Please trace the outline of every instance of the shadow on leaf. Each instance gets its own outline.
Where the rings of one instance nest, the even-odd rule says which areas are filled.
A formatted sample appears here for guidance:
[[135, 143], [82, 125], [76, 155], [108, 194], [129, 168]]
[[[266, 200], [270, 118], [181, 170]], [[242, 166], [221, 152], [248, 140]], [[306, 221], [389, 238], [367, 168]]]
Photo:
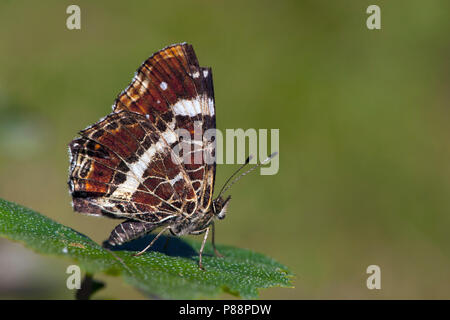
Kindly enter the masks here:
[[[153, 252], [158, 252], [174, 257], [178, 257], [196, 259], [199, 253], [190, 245], [181, 239], [176, 237], [168, 236], [160, 236], [152, 246], [145, 252], [155, 251]], [[139, 252], [149, 245], [156, 235], [150, 234], [143, 237], [129, 242], [121, 245], [113, 246], [104, 246], [108, 249], [112, 251], [119, 251], [123, 250], [128, 251]]]

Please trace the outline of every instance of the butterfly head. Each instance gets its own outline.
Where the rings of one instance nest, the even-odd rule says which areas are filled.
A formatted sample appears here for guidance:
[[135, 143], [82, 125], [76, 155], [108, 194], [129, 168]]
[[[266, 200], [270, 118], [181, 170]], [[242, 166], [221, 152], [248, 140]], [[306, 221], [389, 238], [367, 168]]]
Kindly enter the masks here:
[[219, 219], [223, 219], [225, 218], [228, 205], [231, 198], [231, 196], [229, 196], [225, 199], [224, 200], [222, 196], [220, 196], [213, 200], [212, 207], [212, 211], [217, 218]]

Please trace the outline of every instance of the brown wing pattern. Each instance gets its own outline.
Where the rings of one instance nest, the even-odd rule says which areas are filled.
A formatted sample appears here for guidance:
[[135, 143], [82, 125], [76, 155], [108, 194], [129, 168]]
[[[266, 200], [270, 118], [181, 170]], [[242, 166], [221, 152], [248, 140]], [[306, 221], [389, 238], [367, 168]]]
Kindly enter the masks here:
[[76, 211], [94, 214], [110, 214], [120, 217], [131, 217], [145, 221], [158, 221], [181, 213], [184, 202], [191, 201], [195, 198], [194, 190], [181, 179], [176, 178], [180, 172], [178, 167], [170, 159], [170, 151], [166, 144], [161, 142], [161, 137], [156, 134], [145, 117], [126, 111], [109, 115], [104, 119], [81, 132], [81, 137], [71, 142], [70, 149], [72, 159], [69, 180], [69, 184], [73, 199], [73, 204]]
[[[113, 107], [114, 112], [80, 133], [81, 137], [70, 143], [71, 163], [69, 183], [75, 211], [93, 214], [109, 214], [152, 222], [165, 220], [177, 215], [191, 215], [199, 210], [203, 211], [209, 208], [213, 191], [215, 168], [215, 163], [207, 164], [202, 161], [194, 163], [184, 163], [183, 159], [192, 159], [206, 149], [214, 155], [215, 143], [194, 135], [196, 126], [203, 131], [215, 128], [214, 96], [211, 69], [199, 67], [193, 48], [187, 44], [178, 44], [166, 48], [156, 53], [141, 65], [128, 88], [119, 95]], [[177, 130], [181, 128], [187, 130], [194, 141], [192, 152], [179, 156], [174, 153], [172, 147], [180, 141]]]
[[192, 140], [202, 147], [192, 152], [192, 157], [189, 164], [180, 160], [187, 175], [187, 182], [192, 184], [197, 196], [195, 207], [191, 206], [186, 212], [191, 215], [199, 207], [207, 210], [212, 197], [215, 168], [215, 164], [206, 165], [202, 162], [194, 162], [194, 157], [208, 148], [211, 153], [215, 145], [210, 141], [199, 140], [194, 135], [195, 123], [200, 123], [202, 132], [215, 128], [215, 117], [214, 94], [211, 69], [199, 67], [198, 61], [192, 46], [188, 44], [177, 44], [166, 48], [154, 54], [142, 64], [128, 88], [122, 92], [116, 100], [113, 109], [116, 112], [124, 109], [145, 115], [157, 128], [166, 129], [167, 119], [176, 119], [176, 129], [183, 128], [190, 132]]

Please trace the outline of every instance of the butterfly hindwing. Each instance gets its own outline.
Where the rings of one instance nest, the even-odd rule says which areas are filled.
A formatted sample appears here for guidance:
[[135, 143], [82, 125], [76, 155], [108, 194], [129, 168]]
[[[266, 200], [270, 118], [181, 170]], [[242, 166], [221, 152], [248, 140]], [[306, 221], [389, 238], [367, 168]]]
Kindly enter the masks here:
[[170, 215], [179, 214], [186, 203], [194, 201], [195, 195], [191, 185], [186, 183], [185, 179], [178, 178], [182, 175], [178, 167], [170, 159], [170, 146], [160, 136], [155, 133], [145, 117], [134, 113], [124, 111], [109, 115], [97, 123], [84, 130], [80, 133], [81, 137], [69, 144], [72, 157], [69, 182], [75, 210], [87, 213], [98, 214], [107, 213], [122, 217], [134, 217], [147, 221], [161, 219]]

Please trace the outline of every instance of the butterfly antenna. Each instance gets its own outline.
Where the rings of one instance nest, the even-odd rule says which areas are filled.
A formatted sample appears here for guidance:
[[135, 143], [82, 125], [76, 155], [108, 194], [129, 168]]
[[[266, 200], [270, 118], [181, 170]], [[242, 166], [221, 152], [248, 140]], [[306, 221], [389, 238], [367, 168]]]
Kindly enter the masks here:
[[219, 193], [219, 197], [222, 194], [224, 189], [227, 185], [230, 180], [248, 164], [253, 157], [251, 154], [246, 160], [245, 163], [240, 166], [227, 180], [224, 184], [220, 192]]
[[249, 156], [244, 164], [228, 179], [222, 188], [220, 192], [218, 197], [219, 197], [229, 189], [230, 187], [244, 176], [251, 172], [262, 165], [263, 165], [268, 162], [278, 154], [278, 152], [274, 152], [262, 162], [258, 163], [254, 166], [241, 174], [230, 183], [228, 183], [242, 168], [248, 164], [252, 157], [253, 156]]

